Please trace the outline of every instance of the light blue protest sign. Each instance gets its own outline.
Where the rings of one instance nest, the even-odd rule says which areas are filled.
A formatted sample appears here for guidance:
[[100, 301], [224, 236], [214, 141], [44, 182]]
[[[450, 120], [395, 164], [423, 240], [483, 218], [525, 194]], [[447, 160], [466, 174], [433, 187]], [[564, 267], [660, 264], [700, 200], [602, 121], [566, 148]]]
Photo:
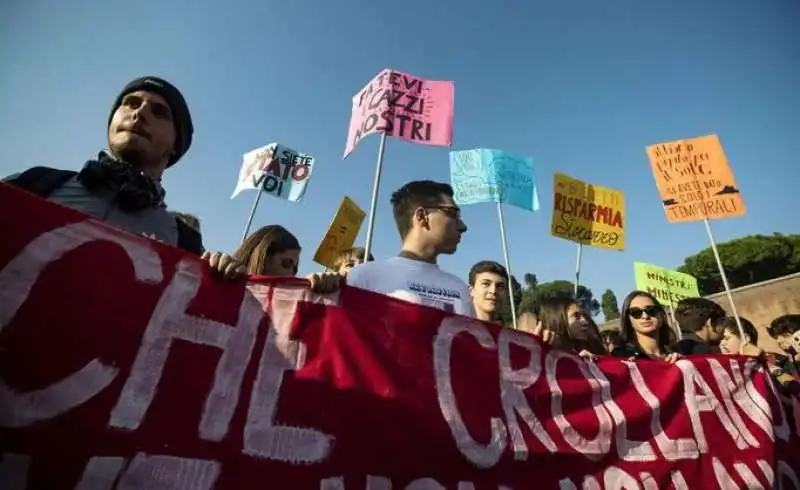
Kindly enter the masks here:
[[491, 202], [505, 203], [528, 210], [535, 211], [539, 209], [538, 193], [536, 188], [532, 158], [513, 155], [502, 150], [486, 149], [475, 149], [450, 152], [451, 184], [454, 190], [454, 200], [461, 205]]
[[313, 170], [315, 160], [313, 156], [300, 153], [292, 149], [276, 143], [272, 143], [251, 151], [244, 155], [239, 177], [232, 198], [245, 189], [259, 189], [265, 193], [281, 199], [297, 202], [302, 200]]

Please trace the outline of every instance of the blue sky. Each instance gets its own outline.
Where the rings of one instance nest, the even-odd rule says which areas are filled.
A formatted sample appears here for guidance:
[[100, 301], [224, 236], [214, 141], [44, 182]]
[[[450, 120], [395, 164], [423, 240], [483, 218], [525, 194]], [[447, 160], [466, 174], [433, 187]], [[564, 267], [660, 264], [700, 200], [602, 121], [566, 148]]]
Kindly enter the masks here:
[[[304, 247], [302, 274], [319, 269], [310, 259], [344, 194], [368, 209], [378, 137], [365, 138], [346, 162], [342, 160], [352, 95], [384, 67], [432, 79], [452, 79], [456, 82], [455, 148], [500, 148], [534, 157], [543, 210], [535, 214], [508, 207], [505, 218], [514, 273], [535, 272], [542, 281], [574, 277], [575, 244], [549, 236], [553, 172], [560, 171], [590, 182], [624, 191], [627, 199], [627, 250], [621, 253], [585, 248], [582, 276], [598, 297], [608, 287], [621, 299], [634, 286], [632, 263], [639, 260], [673, 268], [708, 244], [702, 223], [667, 224], [643, 147], [651, 143], [718, 132], [746, 202], [747, 217], [713, 222], [718, 242], [753, 233], [800, 233], [797, 157], [800, 153], [800, 4], [796, 0], [594, 1], [479, 2], [472, 0], [403, 4], [358, 0], [318, 1], [212, 2], [74, 0], [69, 2], [11, 0], [0, 5], [0, 175], [38, 164], [77, 169], [104, 146], [107, 114], [115, 94], [128, 80], [143, 74], [161, 75], [175, 83], [188, 99], [196, 127], [194, 147], [165, 177], [169, 207], [200, 215], [207, 248], [234, 251], [255, 196], [251, 192], [230, 200], [243, 153], [274, 140], [317, 157], [317, 167], [302, 205], [264, 198], [254, 224], [281, 223], [297, 235]], [[374, 246], [377, 257], [394, 255], [400, 247], [388, 203], [390, 192], [411, 179], [449, 180], [448, 149], [388, 141]], [[474, 204], [463, 211], [469, 230], [456, 254], [442, 259], [442, 267], [464, 277], [474, 261], [502, 258], [495, 207]]]

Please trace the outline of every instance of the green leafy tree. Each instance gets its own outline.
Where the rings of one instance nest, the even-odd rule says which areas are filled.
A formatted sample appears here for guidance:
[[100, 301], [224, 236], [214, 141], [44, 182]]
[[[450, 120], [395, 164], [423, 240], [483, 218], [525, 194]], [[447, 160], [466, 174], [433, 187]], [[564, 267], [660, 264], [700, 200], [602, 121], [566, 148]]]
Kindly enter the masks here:
[[536, 275], [532, 273], [526, 273], [523, 277], [525, 284], [527, 290], [531, 290], [535, 289], [538, 284], [538, 280]]
[[[771, 236], [751, 235], [729, 241], [718, 245], [721, 260], [725, 269], [731, 288], [741, 287], [750, 284], [800, 272], [800, 235], [783, 235], [777, 233]], [[711, 247], [685, 259], [684, 263], [678, 270], [692, 275], [697, 278], [701, 295], [711, 294], [725, 290]]]
[[520, 306], [520, 312], [535, 312], [542, 300], [552, 298], [564, 298], [575, 299], [582, 309], [593, 316], [597, 315], [600, 310], [600, 305], [589, 288], [581, 285], [578, 286], [577, 299], [574, 294], [574, 283], [563, 280], [558, 280], [550, 282], [538, 284], [533, 288], [529, 288], [525, 290]]
[[509, 302], [506, 303], [500, 313], [499, 319], [502, 325], [507, 326], [513, 326], [513, 318], [511, 312], [510, 301], [514, 300], [514, 304], [517, 309], [517, 315], [520, 313], [519, 309], [523, 296], [524, 289], [512, 273], [511, 280], [512, 283], [510, 289]]
[[603, 294], [601, 298], [601, 307], [606, 322], [620, 317], [620, 313], [618, 303], [616, 296], [612, 290], [608, 289]]

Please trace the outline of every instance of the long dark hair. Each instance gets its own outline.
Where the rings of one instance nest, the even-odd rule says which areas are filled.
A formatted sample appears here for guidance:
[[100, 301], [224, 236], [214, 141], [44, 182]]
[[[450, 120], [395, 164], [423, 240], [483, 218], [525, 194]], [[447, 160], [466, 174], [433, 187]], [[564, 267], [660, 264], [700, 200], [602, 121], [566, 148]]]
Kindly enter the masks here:
[[549, 298], [541, 301], [538, 311], [538, 316], [543, 328], [550, 330], [555, 334], [554, 346], [567, 351], [578, 353], [583, 350], [587, 350], [592, 353], [597, 355], [606, 354], [597, 326], [584, 311], [588, 325], [584, 326], [571, 325], [567, 312], [572, 305], [580, 306], [575, 300], [568, 298]]
[[627, 345], [638, 346], [639, 344], [637, 336], [632, 324], [630, 316], [631, 302], [638, 297], [645, 297], [650, 299], [659, 310], [655, 317], [659, 321], [659, 325], [656, 338], [659, 349], [667, 352], [671, 352], [675, 350], [676, 340], [676, 336], [670, 325], [665, 311], [663, 305], [651, 294], [645, 291], [635, 290], [628, 294], [624, 299], [621, 310], [621, 327], [620, 340], [623, 345]]

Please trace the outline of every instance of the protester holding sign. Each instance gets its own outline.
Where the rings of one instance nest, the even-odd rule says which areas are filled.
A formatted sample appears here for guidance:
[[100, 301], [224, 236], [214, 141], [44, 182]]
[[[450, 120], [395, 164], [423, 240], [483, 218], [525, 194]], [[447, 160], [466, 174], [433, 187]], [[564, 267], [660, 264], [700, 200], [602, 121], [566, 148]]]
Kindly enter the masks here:
[[613, 356], [637, 359], [661, 359], [670, 362], [675, 362], [681, 355], [675, 351], [675, 335], [668, 323], [664, 308], [653, 295], [644, 291], [633, 291], [624, 299], [621, 314], [621, 345], [612, 352]]
[[500, 312], [508, 300], [509, 295], [508, 288], [507, 271], [502, 265], [493, 261], [481, 261], [473, 265], [469, 273], [469, 291], [477, 319], [488, 322], [499, 323]]
[[393, 193], [391, 200], [395, 220], [402, 242], [402, 250], [399, 256], [379, 261], [365, 263], [355, 268], [349, 273], [347, 281], [350, 285], [421, 304], [468, 316], [474, 315], [467, 285], [455, 275], [442, 271], [437, 264], [438, 255], [455, 253], [463, 234], [468, 230], [461, 218], [460, 209], [453, 200], [453, 188], [448, 184], [431, 181], [412, 181]]

